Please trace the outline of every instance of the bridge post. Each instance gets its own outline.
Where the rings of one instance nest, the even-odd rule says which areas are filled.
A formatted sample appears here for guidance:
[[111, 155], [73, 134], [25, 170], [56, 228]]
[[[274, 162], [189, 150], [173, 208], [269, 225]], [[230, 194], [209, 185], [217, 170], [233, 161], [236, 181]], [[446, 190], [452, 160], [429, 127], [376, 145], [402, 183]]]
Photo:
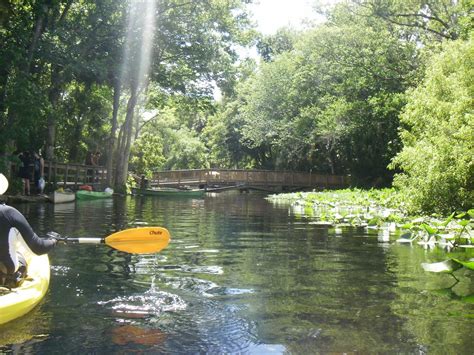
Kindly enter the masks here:
[[66, 164], [64, 175], [64, 188], [68, 187], [67, 186], [68, 177], [69, 173], [69, 166], [70, 165]]
[[54, 162], [53, 177], [54, 175], [54, 186], [56, 189], [57, 185], [57, 162]]
[[52, 182], [51, 175], [52, 177], [52, 167], [51, 162], [48, 162], [48, 178], [49, 182]]
[[77, 188], [79, 176], [79, 166], [76, 166], [75, 178], [74, 187], [76, 190]]

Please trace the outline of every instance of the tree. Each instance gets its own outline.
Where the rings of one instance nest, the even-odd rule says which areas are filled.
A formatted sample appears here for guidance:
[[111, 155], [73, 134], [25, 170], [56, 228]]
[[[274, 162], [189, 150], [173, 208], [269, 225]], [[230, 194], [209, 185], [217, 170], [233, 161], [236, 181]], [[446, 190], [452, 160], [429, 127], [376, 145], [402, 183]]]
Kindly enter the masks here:
[[55, 151], [56, 156], [62, 160], [73, 162], [84, 162], [86, 153], [89, 149], [95, 151], [102, 150], [106, 142], [105, 138], [107, 134], [106, 128], [111, 116], [110, 103], [112, 95], [110, 88], [105, 85], [86, 85], [75, 82], [71, 82], [65, 89], [68, 95], [63, 98], [59, 110], [59, 115], [64, 118], [57, 123], [58, 133], [57, 143]]
[[63, 112], [63, 99], [68, 96], [68, 89], [74, 87], [73, 82], [83, 84], [90, 88], [95, 83], [102, 84], [107, 78], [108, 68], [112, 67], [110, 59], [120, 35], [120, 13], [122, 2], [104, 0], [76, 2], [70, 0], [56, 1], [43, 0], [34, 2], [11, 2], [11, 14], [0, 34], [3, 45], [0, 51], [0, 59], [2, 66], [0, 73], [0, 135], [10, 137], [11, 143], [6, 139], [1, 141], [6, 144], [2, 150], [26, 149], [18, 137], [35, 135], [41, 137], [39, 145], [46, 145], [46, 154], [48, 159], [55, 159], [55, 146], [61, 138], [57, 136], [57, 127], [66, 119], [58, 113]]
[[[238, 58], [232, 46], [236, 43], [245, 43], [249, 39], [243, 34], [249, 23], [244, 10], [245, 1], [240, 0], [224, 1], [218, 0], [194, 2], [178, 0], [159, 1], [154, 9], [155, 17], [159, 19], [156, 23], [152, 38], [150, 72], [146, 73], [138, 71], [128, 71], [123, 85], [129, 94], [125, 120], [122, 127], [117, 158], [117, 171], [116, 188], [120, 188], [125, 183], [131, 144], [134, 130], [139, 124], [134, 114], [141, 92], [145, 92], [148, 82], [154, 82], [171, 95], [182, 95], [188, 98], [204, 98], [212, 95], [212, 81], [220, 82], [226, 69]], [[132, 38], [127, 51], [129, 63], [128, 68], [136, 68], [139, 58], [135, 56], [139, 51], [140, 41], [136, 41], [143, 33], [145, 24], [137, 20], [128, 38]], [[137, 12], [141, 6], [147, 6], [142, 2], [132, 3], [131, 12]]]
[[399, 123], [398, 115], [404, 104], [404, 91], [416, 82], [418, 56], [415, 43], [400, 40], [396, 33], [392, 33], [382, 21], [354, 16], [344, 12], [345, 8], [338, 8], [331, 22], [300, 34], [297, 41], [291, 45], [292, 50], [283, 52], [273, 57], [271, 61], [261, 64], [258, 71], [238, 86], [233, 112], [233, 122], [239, 122], [240, 143], [258, 154], [255, 160], [258, 167], [285, 169], [312, 170], [331, 173], [351, 173], [358, 184], [390, 183], [392, 173], [387, 169], [387, 165], [400, 148], [397, 132]]
[[383, 0], [349, 0], [342, 4], [351, 13], [357, 16], [370, 16], [381, 19], [387, 23], [387, 25], [399, 31], [399, 36], [407, 40], [422, 42], [429, 44], [434, 41], [453, 40], [468, 36], [469, 28], [471, 25], [473, 16], [471, 0]]
[[474, 206], [474, 118], [472, 114], [474, 85], [472, 79], [474, 72], [474, 44], [472, 39], [465, 41], [460, 40], [444, 44], [443, 51], [432, 58], [422, 83], [408, 94], [408, 103], [402, 115], [403, 128], [400, 135], [404, 146], [402, 150], [393, 161], [392, 167], [402, 169], [401, 173], [396, 176], [395, 185], [406, 195], [411, 211], [437, 212], [448, 213], [457, 209], [468, 209]]
[[263, 60], [267, 62], [271, 61], [278, 55], [292, 50], [296, 39], [298, 35], [298, 32], [287, 28], [281, 28], [273, 35], [262, 36], [257, 42], [256, 46], [259, 53]]

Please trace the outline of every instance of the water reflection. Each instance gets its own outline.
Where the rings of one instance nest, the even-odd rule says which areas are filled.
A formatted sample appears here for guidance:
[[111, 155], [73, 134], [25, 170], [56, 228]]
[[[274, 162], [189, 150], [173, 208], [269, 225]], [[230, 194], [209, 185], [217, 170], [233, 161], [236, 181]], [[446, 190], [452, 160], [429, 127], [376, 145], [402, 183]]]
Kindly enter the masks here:
[[166, 338], [166, 334], [158, 329], [152, 329], [139, 327], [131, 325], [123, 325], [112, 329], [111, 332], [111, 338], [114, 344], [123, 346], [131, 343], [149, 346], [155, 346], [163, 343]]
[[51, 256], [52, 276], [50, 292], [38, 310], [48, 317], [47, 327], [33, 335], [48, 334], [41, 342], [22, 344], [27, 352], [90, 352], [235, 353], [290, 353], [303, 354], [336, 352], [389, 353], [442, 352], [448, 345], [454, 353], [468, 353], [474, 344], [469, 332], [474, 312], [472, 301], [472, 273], [455, 274], [461, 281], [455, 285], [449, 275], [426, 274], [420, 266], [432, 257], [429, 250], [390, 243], [390, 232], [345, 226], [333, 227], [291, 214], [286, 206], [273, 206], [260, 195], [227, 193], [204, 198], [164, 199], [148, 197], [132, 197], [76, 203], [62, 210], [50, 205], [19, 206], [39, 232], [51, 230], [77, 237], [102, 237], [124, 228], [146, 225], [162, 225], [170, 231], [172, 238], [169, 247], [156, 255], [129, 255], [104, 246], [81, 245], [57, 247]]

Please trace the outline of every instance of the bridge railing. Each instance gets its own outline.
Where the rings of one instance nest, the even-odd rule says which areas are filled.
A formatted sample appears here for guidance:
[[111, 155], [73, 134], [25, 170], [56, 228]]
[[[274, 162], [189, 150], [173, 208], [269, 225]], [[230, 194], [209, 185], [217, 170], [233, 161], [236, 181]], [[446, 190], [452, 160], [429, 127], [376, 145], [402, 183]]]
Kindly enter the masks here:
[[[241, 185], [259, 187], [275, 187], [280, 186], [308, 188], [313, 187], [335, 188], [340, 187], [346, 187], [350, 185], [349, 177], [342, 175], [330, 175], [307, 172], [276, 171], [266, 170], [220, 169], [194, 169], [190, 170], [159, 171], [154, 172], [149, 184], [153, 187], [165, 186], [202, 185], [210, 186], [215, 185], [223, 186], [236, 185]], [[80, 164], [45, 161], [44, 172], [46, 182], [51, 184], [53, 188], [60, 187], [71, 187], [76, 189], [81, 185], [85, 184], [105, 186], [107, 171], [104, 166], [93, 166]], [[19, 169], [13, 165], [14, 173]], [[31, 174], [33, 177], [33, 166], [31, 166]]]
[[348, 176], [319, 174], [308, 172], [274, 171], [266, 170], [250, 170], [228, 169], [196, 169], [192, 170], [158, 171], [153, 173], [153, 176], [150, 182], [151, 186], [163, 186], [175, 184], [182, 185], [188, 184], [191, 185], [207, 185], [218, 184], [222, 185], [241, 184], [253, 186], [284, 186], [307, 187], [344, 187], [349, 186], [350, 181]]
[[[105, 185], [106, 181], [106, 169], [102, 166], [93, 166], [81, 164], [52, 162], [50, 161], [44, 161], [44, 177], [47, 184], [51, 184], [52, 188], [63, 187], [71, 187], [76, 189], [81, 185], [87, 184], [92, 185]], [[12, 164], [12, 172], [16, 177], [18, 174], [18, 166]], [[34, 166], [30, 164], [30, 174], [33, 179], [34, 176]], [[34, 184], [34, 180], [29, 183]]]
[[46, 182], [52, 182], [54, 186], [72, 187], [76, 188], [79, 186], [84, 184], [95, 185], [103, 185], [106, 181], [106, 169], [102, 166], [93, 166], [81, 164], [60, 163], [45, 161], [45, 165], [44, 169]]

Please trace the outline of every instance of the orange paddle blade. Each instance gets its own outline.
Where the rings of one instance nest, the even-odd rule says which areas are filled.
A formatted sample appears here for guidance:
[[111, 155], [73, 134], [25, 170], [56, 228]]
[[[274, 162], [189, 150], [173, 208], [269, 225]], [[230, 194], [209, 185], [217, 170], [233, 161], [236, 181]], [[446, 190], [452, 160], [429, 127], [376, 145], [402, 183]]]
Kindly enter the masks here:
[[105, 244], [106, 244], [115, 249], [129, 253], [143, 254], [150, 253], [157, 253], [166, 247], [169, 243], [170, 239], [170, 235], [167, 229], [160, 227], [141, 227], [139, 228], [133, 228], [117, 232], [105, 238]]

